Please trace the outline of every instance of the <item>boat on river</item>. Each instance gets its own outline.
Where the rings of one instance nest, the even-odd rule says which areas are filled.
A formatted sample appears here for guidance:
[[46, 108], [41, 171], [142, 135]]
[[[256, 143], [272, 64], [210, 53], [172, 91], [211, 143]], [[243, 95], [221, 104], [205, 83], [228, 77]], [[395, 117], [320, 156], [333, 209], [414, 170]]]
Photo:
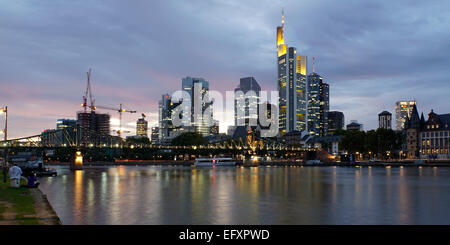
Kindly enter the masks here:
[[206, 167], [225, 166], [234, 166], [236, 165], [236, 161], [231, 158], [196, 158], [194, 164], [194, 166], [199, 167]]

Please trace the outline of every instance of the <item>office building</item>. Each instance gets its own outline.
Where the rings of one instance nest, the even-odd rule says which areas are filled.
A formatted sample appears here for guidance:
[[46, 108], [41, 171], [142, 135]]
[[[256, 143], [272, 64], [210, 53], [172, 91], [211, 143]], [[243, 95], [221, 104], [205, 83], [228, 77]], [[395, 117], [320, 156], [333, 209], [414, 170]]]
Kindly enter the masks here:
[[56, 129], [62, 129], [71, 128], [75, 128], [77, 124], [77, 120], [73, 119], [58, 119], [56, 125]]
[[378, 128], [388, 129], [392, 129], [391, 123], [392, 115], [391, 113], [387, 111], [384, 111], [379, 114], [378, 113], [379, 126]]
[[323, 137], [328, 135], [328, 123], [329, 101], [329, 85], [326, 83], [324, 83], [322, 77], [315, 72], [313, 67], [313, 72], [308, 75], [308, 115], [307, 120], [308, 124], [307, 128], [309, 133], [314, 136], [319, 136]]
[[177, 127], [173, 125], [172, 120], [172, 114], [177, 106], [180, 105], [180, 102], [174, 103], [172, 101], [172, 97], [168, 94], [164, 94], [159, 102], [159, 132], [158, 136], [159, 138], [159, 142], [169, 138], [172, 134], [173, 132], [176, 128]]
[[151, 143], [153, 144], [157, 144], [159, 141], [159, 127], [152, 127], [151, 130]]
[[355, 120], [352, 120], [351, 123], [346, 125], [346, 130], [351, 131], [363, 131], [363, 125], [359, 123]]
[[277, 85], [279, 93], [279, 132], [281, 136], [288, 132], [295, 130], [300, 131], [306, 130], [306, 110], [307, 104], [306, 100], [307, 78], [307, 60], [306, 56], [298, 55], [295, 47], [288, 47], [284, 39], [284, 12], [283, 10], [282, 19], [282, 25], [277, 27], [277, 52], [278, 78]]
[[83, 144], [94, 144], [94, 145], [108, 142], [108, 136], [110, 136], [110, 114], [105, 114], [97, 113], [94, 111], [89, 112], [77, 112], [77, 124], [79, 127], [80, 132], [79, 135], [80, 139], [78, 140]]
[[136, 136], [144, 137], [148, 137], [148, 124], [147, 119], [146, 121], [144, 117], [140, 118], [139, 118], [136, 123]]
[[62, 131], [57, 133], [59, 135], [60, 139], [60, 143], [64, 146], [73, 145], [77, 143], [76, 139], [77, 137], [77, 120], [73, 119], [58, 119], [56, 125], [56, 129]]
[[396, 102], [395, 108], [396, 112], [395, 111], [396, 117], [396, 130], [403, 130], [404, 128], [407, 117], [411, 117], [412, 109], [413, 111], [413, 106], [416, 105], [416, 101], [412, 100], [413, 101], [400, 101]]
[[[182, 90], [187, 92], [191, 98], [191, 126], [194, 128], [195, 132], [202, 134], [203, 136], [207, 136], [211, 134], [211, 128], [213, 125], [213, 119], [212, 108], [213, 104], [210, 100], [202, 103], [202, 101], [207, 100], [209, 88], [209, 82], [202, 78], [186, 77], [182, 79]], [[201, 103], [199, 112], [196, 115], [194, 106], [195, 101], [199, 101]], [[195, 90], [196, 85], [202, 88], [198, 91]]]
[[345, 120], [343, 112], [337, 111], [329, 111], [328, 114], [328, 135], [334, 135], [337, 130], [345, 129], [344, 128], [345, 124]]
[[241, 78], [238, 86], [235, 90], [234, 108], [235, 126], [239, 126], [250, 125], [251, 122], [256, 126], [258, 118], [258, 113], [260, 97], [260, 93], [261, 89], [254, 77], [244, 77], [246, 78]]

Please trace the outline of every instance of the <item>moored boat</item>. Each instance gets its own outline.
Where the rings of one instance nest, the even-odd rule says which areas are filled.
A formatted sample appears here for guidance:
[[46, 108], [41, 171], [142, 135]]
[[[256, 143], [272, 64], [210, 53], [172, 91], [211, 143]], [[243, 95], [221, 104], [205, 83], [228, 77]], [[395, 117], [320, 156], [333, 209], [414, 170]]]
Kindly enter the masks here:
[[194, 166], [199, 167], [206, 167], [225, 166], [234, 166], [236, 165], [236, 161], [235, 161], [231, 158], [196, 158], [194, 164]]

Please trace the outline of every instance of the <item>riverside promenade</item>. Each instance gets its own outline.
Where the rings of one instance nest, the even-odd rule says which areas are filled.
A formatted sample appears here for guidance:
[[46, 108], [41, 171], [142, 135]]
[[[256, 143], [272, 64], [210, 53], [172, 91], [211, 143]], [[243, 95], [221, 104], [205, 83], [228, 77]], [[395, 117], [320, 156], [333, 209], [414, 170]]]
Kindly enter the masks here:
[[[11, 188], [10, 186], [9, 177], [6, 183], [3, 182], [3, 174], [0, 172], [0, 225], [61, 225], [61, 222], [59, 218], [48, 201], [46, 196], [38, 188], [27, 188], [23, 187], [17, 188]], [[26, 184], [23, 179], [21, 184]]]

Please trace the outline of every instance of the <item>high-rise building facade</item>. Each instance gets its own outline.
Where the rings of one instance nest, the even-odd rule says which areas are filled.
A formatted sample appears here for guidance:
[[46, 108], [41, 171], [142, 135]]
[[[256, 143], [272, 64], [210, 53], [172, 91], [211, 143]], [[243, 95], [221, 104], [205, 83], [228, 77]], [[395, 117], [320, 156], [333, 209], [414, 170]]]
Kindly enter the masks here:
[[79, 142], [83, 144], [97, 144], [106, 142], [108, 137], [110, 134], [110, 114], [105, 114], [97, 113], [94, 111], [89, 112], [77, 112], [77, 124], [80, 130], [79, 137], [80, 137]]
[[153, 144], [157, 144], [159, 141], [159, 127], [152, 127], [151, 130], [151, 143]]
[[148, 121], [143, 117], [141, 118], [139, 118], [136, 123], [136, 135], [142, 137], [148, 137]]
[[281, 136], [288, 132], [295, 130], [302, 131], [306, 129], [306, 109], [307, 105], [306, 101], [307, 77], [307, 60], [306, 56], [297, 55], [297, 50], [293, 47], [288, 47], [284, 39], [284, 11], [282, 17], [282, 25], [277, 27], [277, 51], [278, 79], [277, 83], [279, 94], [279, 131]]
[[345, 124], [345, 120], [343, 112], [337, 111], [329, 111], [328, 114], [328, 135], [334, 135], [337, 130], [345, 129], [344, 128]]
[[261, 87], [257, 82], [254, 77], [247, 77], [239, 79], [241, 80], [238, 86], [235, 90], [234, 111], [235, 122], [235, 126], [239, 126], [250, 125], [250, 121], [254, 121], [255, 127], [258, 119], [258, 113]]
[[296, 82], [297, 80], [296, 89], [296, 94], [297, 98], [296, 99], [297, 103], [296, 122], [297, 127], [296, 128], [297, 131], [303, 131], [307, 129], [307, 89], [308, 85], [307, 78], [307, 56], [297, 55], [296, 72]]
[[400, 101], [396, 102], [395, 111], [396, 109], [395, 115], [396, 113], [396, 130], [403, 130], [405, 125], [405, 123], [408, 117], [411, 117], [412, 109], [413, 111], [413, 106], [416, 105], [416, 101], [412, 100], [413, 101]]
[[70, 119], [58, 119], [56, 125], [56, 129], [63, 129], [71, 127], [76, 127], [77, 121], [78, 120]]
[[379, 114], [378, 113], [379, 127], [377, 128], [392, 129], [391, 123], [392, 115], [390, 112], [384, 111]]
[[308, 112], [307, 123], [308, 121], [308, 131], [311, 135], [322, 136], [328, 136], [328, 123], [329, 101], [329, 85], [323, 82], [323, 80], [321, 76], [313, 71], [313, 72], [308, 75]]
[[171, 118], [174, 105], [169, 94], [164, 94], [159, 102], [159, 133], [158, 138], [159, 136], [159, 141], [161, 141], [168, 138], [170, 134], [173, 130], [175, 127], [173, 126]]
[[56, 125], [56, 129], [59, 130], [64, 130], [65, 128], [65, 132], [61, 132], [61, 138], [60, 142], [64, 145], [77, 144], [77, 130], [78, 132], [77, 125], [77, 120], [71, 119], [58, 119]]
[[[200, 111], [196, 114], [194, 104], [196, 100], [201, 101], [206, 98], [209, 90], [209, 82], [202, 78], [186, 77], [182, 79], [182, 90], [187, 92], [191, 98], [191, 126], [195, 128], [195, 132], [199, 133], [205, 136], [211, 135], [211, 128], [213, 125], [213, 117], [212, 110], [213, 102], [208, 102], [202, 103]], [[195, 90], [196, 85], [201, 87], [200, 91]], [[206, 113], [210, 110], [210, 114]]]

